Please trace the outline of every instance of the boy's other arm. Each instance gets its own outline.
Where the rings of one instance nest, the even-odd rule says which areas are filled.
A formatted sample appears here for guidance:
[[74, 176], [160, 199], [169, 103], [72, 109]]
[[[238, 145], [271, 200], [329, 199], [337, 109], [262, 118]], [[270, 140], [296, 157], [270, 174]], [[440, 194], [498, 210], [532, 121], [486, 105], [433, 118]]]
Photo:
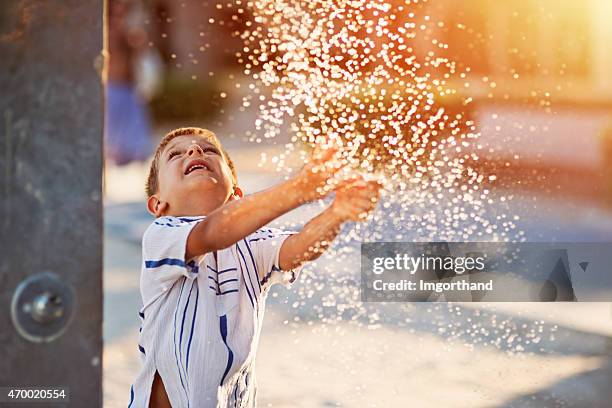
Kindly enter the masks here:
[[330, 207], [308, 222], [300, 232], [291, 236], [284, 241], [279, 253], [279, 267], [286, 271], [293, 269], [308, 261], [318, 258], [331, 244], [340, 230], [342, 223], [349, 221], [363, 221], [374, 208], [378, 200], [381, 185], [376, 181], [366, 182], [361, 179], [347, 183], [337, 190], [335, 199]]
[[284, 241], [279, 254], [279, 267], [286, 272], [299, 266], [304, 262], [311, 261], [317, 258], [326, 250], [337, 235], [343, 222], [341, 218], [332, 211], [330, 207], [308, 222], [300, 232], [289, 237]]
[[195, 256], [226, 248], [232, 245], [278, 217], [304, 203], [321, 197], [327, 194], [324, 188], [329, 179], [340, 167], [330, 161], [336, 151], [329, 148], [309, 163], [293, 178], [268, 189], [240, 199], [228, 202], [212, 212], [202, 221], [195, 226], [189, 235], [186, 247], [186, 259], [188, 260]]

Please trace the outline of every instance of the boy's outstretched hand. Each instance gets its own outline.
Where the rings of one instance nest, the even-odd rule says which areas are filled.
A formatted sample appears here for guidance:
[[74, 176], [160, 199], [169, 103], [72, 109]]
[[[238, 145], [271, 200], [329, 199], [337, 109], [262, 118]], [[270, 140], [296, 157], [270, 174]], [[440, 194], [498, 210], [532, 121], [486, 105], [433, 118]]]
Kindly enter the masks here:
[[342, 222], [347, 221], [361, 221], [365, 220], [375, 207], [378, 201], [382, 185], [378, 180], [366, 181], [361, 177], [356, 177], [345, 181], [336, 189], [336, 195], [330, 209]]
[[281, 269], [288, 270], [296, 267], [307, 261], [315, 260], [327, 249], [338, 233], [342, 224], [347, 221], [364, 221], [376, 206], [382, 185], [377, 181], [366, 181], [361, 177], [355, 177], [348, 180], [343, 181], [335, 188], [336, 196], [333, 202], [329, 207], [307, 223], [300, 232], [290, 237], [284, 242], [279, 255], [279, 262]]
[[334, 147], [329, 147], [325, 148], [318, 146], [313, 151], [312, 158], [298, 173], [295, 177], [294, 181], [300, 192], [302, 202], [306, 202], [316, 200], [324, 197], [335, 189], [332, 182], [333, 176], [343, 167], [346, 165], [346, 161], [340, 160], [338, 148]]

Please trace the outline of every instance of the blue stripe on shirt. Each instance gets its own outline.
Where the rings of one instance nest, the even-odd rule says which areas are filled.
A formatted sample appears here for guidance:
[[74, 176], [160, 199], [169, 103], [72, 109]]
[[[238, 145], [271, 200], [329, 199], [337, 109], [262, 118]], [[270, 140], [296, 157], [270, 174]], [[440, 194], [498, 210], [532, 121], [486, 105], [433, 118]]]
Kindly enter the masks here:
[[196, 317], [198, 304], [199, 294], [199, 288], [196, 284], [196, 297], [191, 327], [190, 334], [187, 347], [186, 358], [186, 367], [188, 371], [189, 362], [189, 358], [190, 348], [193, 336]]
[[232, 268], [228, 268], [220, 271], [215, 269], [209, 265], [206, 265], [211, 271], [217, 274], [220, 274], [225, 273], [231, 271], [235, 271], [238, 269], [234, 267]]
[[[255, 293], [253, 289], [253, 296], [251, 296], [248, 285], [247, 286], [246, 281], [248, 281], [251, 283], [251, 287], [254, 288], [253, 284], [250, 281], [250, 275], [246, 261], [245, 257], [240, 248], [239, 244], [236, 244], [236, 249], [237, 247], [238, 251], [242, 258], [244, 264], [244, 268], [242, 271], [243, 277], [245, 281], [245, 286], [248, 295], [250, 300], [253, 307], [255, 307], [255, 303], [253, 299], [253, 297]], [[247, 279], [244, 275], [244, 269], [246, 269], [247, 273], [248, 276], [249, 274], [249, 279]]]
[[218, 283], [219, 287], [220, 286], [226, 283], [233, 282], [235, 281], [236, 282], [239, 280], [237, 279], [228, 279], [226, 280]]
[[185, 388], [179, 363], [178, 354], [176, 348], [176, 319], [180, 302], [182, 295], [182, 293], [186, 279], [187, 278], [183, 278], [180, 292], [175, 311], [174, 320], [174, 333], [173, 337], [175, 357], [176, 362], [182, 387], [188, 400], [188, 396], [186, 388]]
[[238, 378], [236, 381], [234, 388], [234, 393], [233, 391], [234, 397], [234, 407], [237, 407], [238, 399], [237, 395], [237, 391], [241, 375], [240, 374]]
[[181, 217], [177, 218], [181, 221], [189, 223], [198, 220], [200, 220], [206, 217], [204, 216], [197, 216], [193, 218]]
[[164, 227], [169, 227], [173, 228], [180, 227], [183, 225], [178, 224], [162, 223], [155, 221], [154, 224], [157, 225]]
[[[240, 248], [239, 242], [238, 244], [237, 242], [236, 246], [245, 266], [246, 270], [249, 280], [248, 280], [251, 286], [252, 291], [253, 295], [256, 299], [257, 301], [257, 298], [255, 294], [256, 292], [254, 285], [252, 281], [253, 277], [252, 278], [253, 271], [248, 267], [247, 263], [246, 258], [243, 251]], [[258, 282], [259, 292], [260, 293], [261, 292], [261, 288]], [[257, 282], [259, 279], [256, 275], [256, 277]]]
[[237, 289], [233, 289], [222, 292], [218, 291], [215, 287], [211, 286], [208, 287], [214, 291], [216, 295], [224, 295], [226, 294], [238, 292], [238, 290]]
[[246, 391], [247, 390], [249, 389], [249, 374], [251, 371], [251, 366], [249, 366], [249, 371], [246, 372], [246, 376], [244, 378], [244, 389], [240, 394], [240, 401], [242, 401], [242, 397]]
[[187, 266], [189, 266], [192, 272], [196, 274], [199, 273], [199, 267], [200, 266], [196, 265], [195, 260], [194, 262], [193, 260], [188, 263], [187, 262]]
[[260, 284], [263, 285], [270, 279], [272, 272], [273, 271], [271, 271], [267, 273], [261, 281]]
[[130, 408], [131, 407], [134, 400], [134, 391], [133, 384], [130, 389], [130, 401], [128, 405], [128, 408]]
[[165, 265], [175, 265], [185, 267], [185, 263], [184, 261], [180, 259], [170, 258], [166, 258], [159, 260], [155, 261], [151, 260], [145, 261], [145, 264], [146, 268], [154, 268]]
[[249, 253], [251, 261], [253, 265], [256, 275], [256, 280], [258, 284], [259, 288], [260, 293], [261, 291], [261, 285], [259, 279], [260, 276], [255, 262], [254, 259], [254, 257], [249, 244], [246, 240], [247, 239], [243, 239]]
[[282, 236], [294, 235], [296, 233], [292, 232], [283, 232], [279, 233], [274, 234], [276, 235], [271, 235], [260, 237], [249, 239], [249, 242], [253, 242], [262, 240], [263, 241], [264, 240], [276, 238]]
[[222, 377], [220, 384], [221, 387], [226, 377], [229, 372], [233, 362], [233, 353], [227, 342], [227, 317], [228, 316], [224, 315], [220, 317], [220, 331], [222, 339], [228, 351], [228, 358], [226, 368]]
[[[181, 362], [180, 366], [183, 367], [182, 362], [182, 339], [184, 330], [184, 326], [186, 315], [187, 310], [190, 302], [190, 297], [195, 283], [195, 279], [192, 283], [185, 306], [183, 312], [183, 317], [182, 317], [180, 333], [179, 338], [179, 361]], [[188, 376], [186, 370], [184, 370], [185, 377], [185, 381], [187, 384], [187, 388], [189, 388]]]
[[[272, 267], [270, 271], [265, 275], [261, 282], [262, 286], [264, 284], [270, 279], [273, 272], [280, 272], [282, 273], [283, 271], [275, 265], [272, 265]], [[293, 277], [291, 281], [289, 282], [292, 283], [295, 279], [295, 274], [292, 270], [291, 272]]]

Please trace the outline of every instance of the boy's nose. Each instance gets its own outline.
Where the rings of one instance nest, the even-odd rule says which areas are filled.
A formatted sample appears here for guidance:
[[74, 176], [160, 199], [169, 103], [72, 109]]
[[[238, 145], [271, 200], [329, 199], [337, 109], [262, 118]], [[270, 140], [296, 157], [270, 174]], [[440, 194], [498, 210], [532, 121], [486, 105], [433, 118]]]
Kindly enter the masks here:
[[197, 152], [201, 155], [205, 154], [204, 153], [202, 149], [199, 145], [195, 144], [194, 144], [190, 146], [187, 152], [189, 157], [190, 156], [194, 155]]

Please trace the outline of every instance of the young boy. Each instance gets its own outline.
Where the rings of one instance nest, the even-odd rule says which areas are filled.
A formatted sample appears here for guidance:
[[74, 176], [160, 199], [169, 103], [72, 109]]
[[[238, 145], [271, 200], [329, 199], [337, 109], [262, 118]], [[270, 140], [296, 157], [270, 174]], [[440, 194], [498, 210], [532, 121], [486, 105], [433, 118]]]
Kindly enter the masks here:
[[264, 191], [245, 197], [238, 185], [233, 163], [212, 132], [198, 128], [181, 128], [171, 132], [162, 139], [154, 156], [146, 186], [148, 211], [156, 218], [143, 235], [143, 263], [140, 283], [143, 307], [139, 314], [142, 320], [139, 344], [143, 366], [131, 388], [129, 407], [252, 407], [256, 405], [256, 386], [253, 368], [267, 292], [273, 283], [293, 283], [303, 263], [318, 258], [336, 236], [342, 223], [349, 220], [360, 221], [375, 207], [380, 187], [378, 183], [353, 179], [336, 186], [336, 195], [333, 203], [296, 233], [265, 227], [269, 222], [300, 205], [323, 197], [331, 191], [331, 179], [340, 168], [333, 149], [319, 149], [311, 162], [292, 178]]

